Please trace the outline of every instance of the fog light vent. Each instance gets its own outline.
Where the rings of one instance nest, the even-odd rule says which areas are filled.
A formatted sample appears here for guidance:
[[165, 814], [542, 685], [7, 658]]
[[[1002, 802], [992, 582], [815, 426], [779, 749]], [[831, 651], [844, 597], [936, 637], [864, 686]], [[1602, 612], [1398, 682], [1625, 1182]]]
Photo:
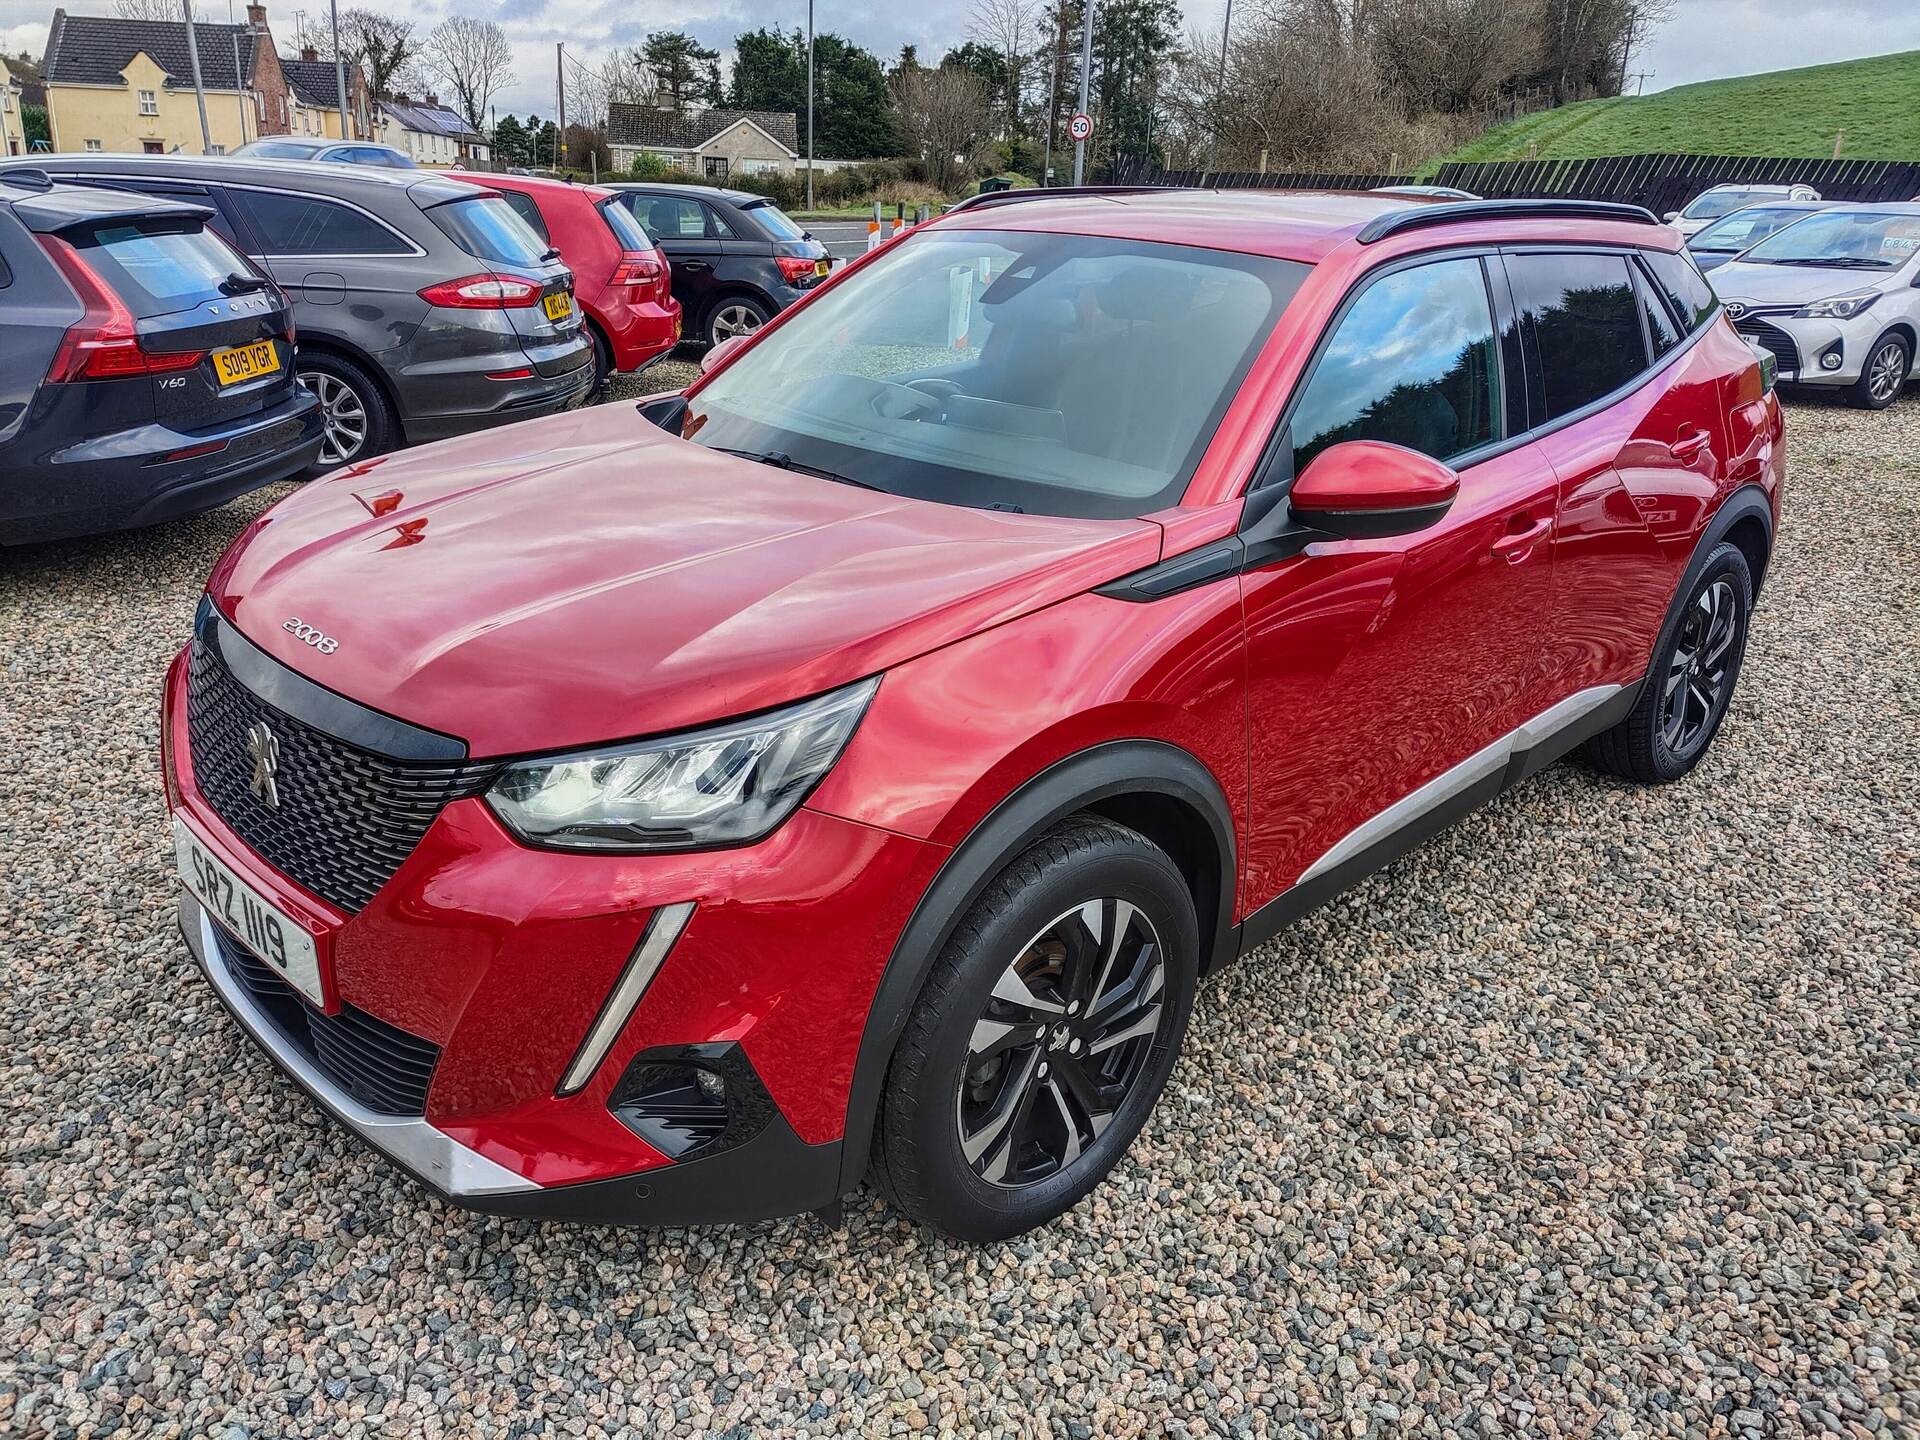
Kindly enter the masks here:
[[685, 1064], [652, 1064], [637, 1067], [624, 1078], [611, 1108], [618, 1117], [657, 1150], [678, 1160], [716, 1141], [726, 1132], [728, 1117], [724, 1080], [713, 1072]]

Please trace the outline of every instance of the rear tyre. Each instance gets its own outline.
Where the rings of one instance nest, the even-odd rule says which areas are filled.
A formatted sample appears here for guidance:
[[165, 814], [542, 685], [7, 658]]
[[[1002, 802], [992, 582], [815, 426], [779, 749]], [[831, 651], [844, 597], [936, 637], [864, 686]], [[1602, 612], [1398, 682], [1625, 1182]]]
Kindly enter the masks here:
[[596, 329], [589, 328], [589, 334], [592, 344], [592, 376], [582, 406], [596, 404], [606, 397], [614, 369], [610, 345], [606, 338]]
[[1587, 754], [1601, 769], [1641, 783], [1668, 783], [1682, 778], [1700, 761], [1713, 741], [1729, 707], [1744, 656], [1753, 592], [1750, 568], [1741, 549], [1725, 541], [1713, 549], [1702, 572], [1686, 592], [1670, 634], [1655, 655], [1635, 707], [1624, 720], [1589, 743]]
[[1889, 407], [1898, 399], [1911, 372], [1912, 349], [1904, 338], [1896, 334], [1888, 334], [1881, 337], [1874, 343], [1860, 377], [1845, 393], [1849, 403], [1862, 408], [1881, 410]]
[[705, 343], [710, 347], [730, 338], [753, 333], [770, 319], [773, 312], [766, 304], [749, 295], [727, 295], [717, 300], [704, 321]]
[[909, 1216], [961, 1240], [1002, 1240], [1052, 1220], [1076, 1204], [1113, 1168], [1144, 1124], [1173, 1067], [1191, 1011], [1198, 966], [1198, 924], [1186, 882], [1167, 855], [1136, 832], [1101, 819], [1069, 821], [1037, 840], [1005, 868], [963, 918], [935, 964], [891, 1059], [875, 1138], [873, 1171], [880, 1188]]
[[324, 434], [321, 454], [307, 474], [311, 477], [385, 452], [392, 444], [397, 431], [392, 410], [378, 382], [364, 367], [351, 360], [323, 352], [297, 355], [295, 366], [297, 379], [320, 400]]

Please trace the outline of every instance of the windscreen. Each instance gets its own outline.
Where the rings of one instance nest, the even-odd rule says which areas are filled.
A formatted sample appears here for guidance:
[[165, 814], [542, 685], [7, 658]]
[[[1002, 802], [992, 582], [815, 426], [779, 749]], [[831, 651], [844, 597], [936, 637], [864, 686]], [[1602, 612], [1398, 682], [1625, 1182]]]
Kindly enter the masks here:
[[1090, 517], [1136, 516], [1177, 501], [1245, 372], [1309, 268], [1293, 262], [1185, 246], [1047, 233], [930, 230], [904, 239], [766, 334], [693, 396], [685, 434], [703, 444], [786, 459], [884, 491], [964, 505]]
[[621, 249], [625, 251], [646, 252], [656, 249], [654, 240], [631, 211], [614, 199], [601, 202], [598, 208]]
[[71, 236], [81, 257], [121, 298], [137, 319], [176, 313], [225, 296], [221, 283], [234, 276], [253, 277], [254, 268], [210, 231], [145, 226], [137, 222], [115, 222], [96, 226], [87, 234]]
[[1690, 249], [1707, 252], [1739, 252], [1813, 212], [1800, 209], [1785, 209], [1756, 206], [1737, 211], [1706, 227], [1687, 242]]
[[1920, 214], [1853, 209], [1817, 212], [1761, 242], [1742, 257], [1747, 262], [1843, 269], [1894, 270], [1906, 264], [1920, 248]]
[[427, 212], [437, 226], [467, 253], [487, 262], [525, 269], [542, 266], [548, 247], [498, 195], [484, 195], [435, 206]]
[[[1682, 214], [1689, 219], [1712, 219], [1727, 215], [1733, 211], [1769, 197], [1766, 192], [1748, 190], [1726, 191], [1715, 190], [1703, 193], [1687, 206]], [[1773, 192], [1772, 198], [1780, 198], [1779, 192]]]
[[770, 202], [743, 207], [774, 239], [796, 241], [805, 239], [805, 233], [801, 227], [774, 204]]
[[255, 141], [248, 144], [235, 154], [242, 154], [247, 158], [275, 158], [304, 159], [311, 158], [315, 152], [314, 147], [302, 144], [270, 141]]

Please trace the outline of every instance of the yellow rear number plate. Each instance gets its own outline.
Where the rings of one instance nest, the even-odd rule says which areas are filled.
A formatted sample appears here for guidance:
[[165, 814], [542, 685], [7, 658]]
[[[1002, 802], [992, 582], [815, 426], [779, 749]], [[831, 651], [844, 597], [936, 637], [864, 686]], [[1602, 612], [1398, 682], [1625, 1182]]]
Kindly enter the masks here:
[[543, 303], [546, 316], [551, 320], [557, 321], [563, 319], [572, 313], [573, 307], [570, 295], [564, 292], [545, 295]]
[[223, 388], [280, 371], [281, 364], [275, 345], [270, 341], [260, 341], [251, 344], [213, 351], [211, 357], [219, 383]]
[[815, 270], [817, 275], [823, 277], [829, 273], [830, 263], [829, 259], [821, 259], [816, 262]]

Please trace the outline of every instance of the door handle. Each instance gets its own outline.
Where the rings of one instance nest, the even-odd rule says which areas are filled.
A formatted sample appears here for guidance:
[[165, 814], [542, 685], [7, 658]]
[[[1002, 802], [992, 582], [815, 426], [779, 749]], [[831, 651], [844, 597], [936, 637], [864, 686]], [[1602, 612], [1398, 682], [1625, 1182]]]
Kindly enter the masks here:
[[1692, 460], [1709, 446], [1711, 439], [1710, 434], [1702, 429], [1694, 429], [1683, 433], [1669, 447], [1670, 453], [1674, 459], [1684, 462]]
[[687, 270], [707, 270], [712, 267], [707, 261], [695, 259], [689, 259], [680, 262], [683, 268]]
[[1505, 559], [1511, 564], [1519, 564], [1526, 560], [1551, 527], [1552, 521], [1550, 516], [1527, 523], [1525, 515], [1516, 515], [1512, 523], [1523, 526], [1493, 542], [1491, 550], [1494, 555]]

